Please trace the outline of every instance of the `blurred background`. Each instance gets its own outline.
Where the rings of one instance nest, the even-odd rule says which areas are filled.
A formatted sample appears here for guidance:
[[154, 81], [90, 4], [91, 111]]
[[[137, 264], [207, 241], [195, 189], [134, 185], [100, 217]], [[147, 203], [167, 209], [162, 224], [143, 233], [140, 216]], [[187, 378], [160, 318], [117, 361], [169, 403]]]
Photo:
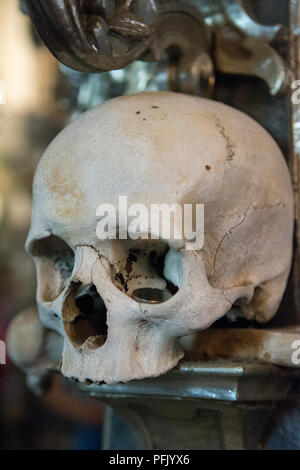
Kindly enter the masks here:
[[[83, 77], [74, 78], [74, 88], [48, 50], [41, 44], [32, 27], [29, 19], [20, 10], [18, 0], [0, 0], [0, 73], [2, 104], [0, 104], [0, 340], [4, 340], [9, 322], [15, 314], [34, 303], [35, 287], [35, 276], [33, 263], [24, 250], [24, 245], [31, 218], [31, 189], [33, 174], [39, 159], [48, 144], [71, 117], [71, 109], [75, 107], [76, 86]], [[104, 410], [101, 404], [82, 396], [73, 385], [59, 376], [55, 377], [52, 389], [42, 397], [36, 397], [26, 387], [24, 374], [11, 364], [7, 357], [7, 365], [0, 365], [0, 449], [97, 449], [101, 448], [102, 428]]]

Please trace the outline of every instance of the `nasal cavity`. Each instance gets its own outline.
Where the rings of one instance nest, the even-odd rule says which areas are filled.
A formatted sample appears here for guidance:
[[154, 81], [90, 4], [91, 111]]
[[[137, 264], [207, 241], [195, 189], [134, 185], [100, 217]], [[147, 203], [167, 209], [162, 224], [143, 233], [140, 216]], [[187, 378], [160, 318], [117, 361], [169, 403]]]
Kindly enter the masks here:
[[87, 350], [94, 350], [100, 348], [105, 342], [107, 338], [107, 310], [102, 298], [98, 293], [95, 285], [84, 285], [79, 282], [73, 282], [69, 293], [64, 302], [62, 313], [65, 331], [72, 345], [77, 348], [82, 347]]

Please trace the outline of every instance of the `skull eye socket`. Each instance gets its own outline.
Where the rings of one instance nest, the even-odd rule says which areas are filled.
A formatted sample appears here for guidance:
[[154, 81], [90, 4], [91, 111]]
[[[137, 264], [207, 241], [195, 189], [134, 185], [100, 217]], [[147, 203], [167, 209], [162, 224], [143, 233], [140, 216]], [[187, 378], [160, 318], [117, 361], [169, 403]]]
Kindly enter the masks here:
[[67, 243], [57, 236], [52, 235], [48, 237], [40, 240], [36, 240], [31, 244], [30, 253], [35, 259], [37, 267], [37, 278], [38, 282], [37, 295], [38, 300], [44, 302], [52, 302], [59, 296], [66, 286], [69, 279], [70, 279], [74, 265], [74, 253]]
[[107, 336], [107, 310], [103, 300], [98, 293], [96, 288], [93, 284], [89, 285], [84, 285], [79, 282], [72, 282], [70, 292], [64, 302], [62, 313], [65, 331], [72, 345], [77, 348], [81, 346], [89, 350], [97, 349], [105, 343]]

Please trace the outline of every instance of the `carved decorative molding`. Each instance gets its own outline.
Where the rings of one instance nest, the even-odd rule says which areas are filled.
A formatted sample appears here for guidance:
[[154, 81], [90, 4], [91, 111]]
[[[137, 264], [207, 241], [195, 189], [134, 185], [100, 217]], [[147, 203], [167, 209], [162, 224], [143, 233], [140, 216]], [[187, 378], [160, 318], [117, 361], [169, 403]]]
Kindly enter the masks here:
[[268, 26], [262, 25], [251, 18], [244, 8], [242, 0], [219, 0], [215, 1], [203, 0], [196, 2], [204, 18], [206, 25], [215, 32], [216, 40], [215, 56], [216, 68], [222, 72], [236, 74], [243, 74], [256, 76], [264, 80], [268, 84], [271, 95], [276, 95], [287, 91], [289, 79], [289, 71], [286, 63], [275, 49], [271, 45], [278, 36], [282, 33], [284, 28], [280, 25]]
[[[178, 89], [179, 76], [187, 76], [186, 69], [195, 71], [182, 81], [183, 85], [179, 90], [194, 93], [207, 93], [213, 84], [213, 67], [209, 49], [210, 45], [210, 34], [196, 8], [182, 2], [149, 0], [128, 0], [124, 1], [102, 0], [85, 1], [73, 0], [25, 0], [27, 10], [45, 43], [60, 62], [76, 70], [86, 72], [100, 72], [123, 68], [137, 59], [153, 61], [162, 60], [166, 53], [170, 59], [170, 79], [172, 83], [172, 89]], [[197, 78], [194, 84], [192, 77], [196, 74]], [[177, 75], [173, 66], [176, 62]]]
[[135, 60], [160, 61], [167, 55], [170, 89], [204, 95], [209, 94], [214, 82], [213, 62], [218, 71], [237, 74], [247, 74], [261, 77], [268, 85], [273, 95], [284, 92], [288, 85], [288, 68], [276, 50], [270, 45], [281, 30], [280, 26], [262, 26], [250, 17], [239, 0], [199, 0], [195, 2], [167, 0], [23, 0], [23, 4], [45, 43], [60, 62], [75, 70], [86, 72], [100, 72], [123, 68]]

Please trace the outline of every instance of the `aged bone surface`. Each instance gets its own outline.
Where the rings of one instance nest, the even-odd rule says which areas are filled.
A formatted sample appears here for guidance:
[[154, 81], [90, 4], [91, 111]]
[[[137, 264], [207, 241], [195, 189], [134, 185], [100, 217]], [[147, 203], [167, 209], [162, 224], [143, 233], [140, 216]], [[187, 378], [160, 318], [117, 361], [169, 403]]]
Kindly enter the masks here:
[[185, 356], [187, 360], [208, 361], [225, 360], [249, 362], [259, 362], [269, 364], [274, 364], [282, 366], [299, 368], [300, 362], [300, 327], [293, 327], [273, 329], [262, 329], [246, 328], [222, 329], [214, 328], [199, 332], [190, 339], [189, 344], [182, 344], [185, 348]]
[[34, 393], [41, 394], [47, 386], [49, 377], [51, 373], [59, 369], [59, 364], [62, 351], [62, 337], [54, 331], [46, 329], [41, 322], [37, 311], [35, 307], [30, 307], [17, 315], [10, 324], [7, 335], [7, 343], [9, 355], [12, 361], [26, 373], [27, 379], [27, 383]]
[[[162, 92], [131, 95], [115, 99], [87, 113], [69, 125], [50, 145], [41, 159], [35, 176], [32, 226], [27, 241], [27, 248], [35, 260], [38, 280], [37, 301], [41, 320], [45, 328], [54, 330], [64, 338], [61, 370], [64, 375], [84, 382], [115, 383], [159, 375], [174, 367], [183, 355], [178, 338], [196, 331], [205, 329], [227, 312], [233, 304], [239, 306], [241, 316], [266, 323], [276, 312], [284, 291], [291, 264], [293, 228], [293, 198], [289, 172], [278, 146], [263, 128], [244, 114], [220, 103], [181, 94]], [[153, 203], [201, 203], [205, 205], [205, 240], [203, 250], [185, 251], [185, 240], [115, 240], [100, 241], [96, 235], [96, 210], [100, 203], [110, 203], [117, 207], [120, 194], [128, 197], [128, 204], [142, 203], [149, 207]], [[138, 303], [130, 297], [135, 287], [154, 287], [170, 289], [173, 295], [166, 303], [153, 305]]]

